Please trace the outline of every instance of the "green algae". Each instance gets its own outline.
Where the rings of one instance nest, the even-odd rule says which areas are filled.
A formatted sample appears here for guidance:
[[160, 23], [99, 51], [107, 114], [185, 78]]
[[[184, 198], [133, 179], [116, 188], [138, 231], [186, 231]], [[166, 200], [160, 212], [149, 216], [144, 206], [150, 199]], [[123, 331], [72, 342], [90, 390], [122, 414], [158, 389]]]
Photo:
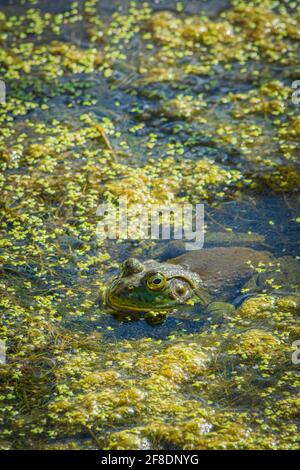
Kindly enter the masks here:
[[[103, 196], [114, 203], [119, 196], [126, 196], [129, 202], [158, 203], [190, 201], [215, 203], [240, 199], [242, 193], [256, 193], [267, 190], [288, 195], [299, 190], [298, 143], [300, 132], [298, 110], [292, 103], [289, 77], [297, 65], [300, 11], [297, 2], [232, 2], [231, 7], [213, 19], [203, 14], [191, 15], [182, 11], [154, 11], [149, 3], [131, 3], [128, 9], [117, 10], [108, 18], [103, 17], [97, 1], [71, 2], [68, 9], [59, 13], [44, 12], [37, 4], [12, 15], [9, 10], [0, 13], [0, 76], [9, 84], [6, 104], [0, 106], [1, 222], [2, 233], [0, 243], [1, 335], [8, 347], [8, 363], [0, 366], [1, 448], [81, 449], [97, 448], [120, 449], [144, 448], [225, 449], [299, 449], [299, 368], [291, 363], [292, 341], [300, 338], [299, 297], [266, 295], [246, 300], [237, 311], [227, 312], [220, 325], [220, 312], [208, 322], [202, 332], [190, 333], [179, 328], [163, 339], [144, 338], [108, 340], [104, 333], [119, 329], [115, 323], [105, 323], [105, 314], [97, 305], [98, 292], [104, 290], [110, 270], [117, 265], [113, 250], [96, 237], [96, 207]], [[86, 34], [84, 45], [73, 41], [70, 32], [80, 28]], [[200, 91], [194, 92], [189, 80], [195, 78], [206, 81]], [[246, 243], [260, 243], [266, 239], [259, 233], [254, 240], [246, 236]], [[218, 94], [223, 81], [234, 84]], [[138, 42], [140, 50], [138, 61], [133, 53]], [[167, 123], [173, 123], [170, 133], [164, 130]], [[142, 256], [143, 243], [134, 250]], [[67, 327], [70, 317], [78, 326]], [[85, 322], [93, 326], [85, 332]]]
[[[260, 315], [250, 323], [246, 322], [245, 309], [250, 307], [248, 300], [239, 312], [231, 320], [231, 329], [214, 329], [210, 332], [157, 341], [148, 339], [105, 344], [99, 335], [93, 334], [86, 338], [58, 331], [48, 332], [55, 337], [56, 350], [52, 345], [51, 357], [33, 357], [33, 352], [27, 360], [36, 365], [36, 372], [43, 362], [49, 360], [48, 375], [41, 380], [24, 387], [29, 397], [18, 397], [31, 412], [26, 418], [16, 412], [11, 423], [13, 433], [26, 432], [27, 442], [34, 444], [34, 435], [40, 435], [42, 439], [56, 439], [58, 448], [67, 436], [73, 438], [79, 433], [96, 435], [99, 446], [118, 449], [178, 446], [188, 449], [203, 448], [275, 448], [280, 447], [297, 448], [294, 419], [298, 411], [291, 412], [285, 403], [297, 399], [293, 394], [299, 383], [299, 375], [290, 362], [291, 347], [287, 328], [280, 330], [285, 319], [280, 305], [287, 305], [289, 300], [282, 299], [276, 308], [271, 297], [273, 315], [267, 318], [275, 324], [275, 333], [271, 333], [267, 324], [263, 330]], [[17, 379], [20, 394], [34, 369], [26, 370], [23, 365], [22, 372]], [[33, 403], [45, 412], [47, 417], [39, 421], [39, 427], [34, 427], [35, 417], [32, 409]], [[236, 405], [246, 398], [250, 406], [242, 411]], [[265, 300], [253, 299], [260, 308], [266, 309]], [[275, 419], [279, 412], [281, 417], [280, 423]], [[265, 384], [263, 391], [259, 385], [261, 381]], [[125, 429], [115, 432], [115, 427]], [[256, 320], [259, 328], [254, 327]], [[43, 391], [42, 384], [47, 386]]]

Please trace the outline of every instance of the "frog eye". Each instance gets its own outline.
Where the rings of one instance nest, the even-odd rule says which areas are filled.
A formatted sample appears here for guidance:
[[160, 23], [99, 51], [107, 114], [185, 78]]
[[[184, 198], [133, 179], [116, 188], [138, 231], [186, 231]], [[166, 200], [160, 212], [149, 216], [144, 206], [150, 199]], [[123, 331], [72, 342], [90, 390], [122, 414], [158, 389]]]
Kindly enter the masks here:
[[148, 278], [146, 282], [147, 282], [147, 287], [151, 290], [161, 290], [166, 284], [167, 280], [165, 276], [163, 274], [159, 273], [154, 273], [156, 274], [153, 274], [149, 277]]
[[130, 275], [139, 273], [143, 271], [145, 269], [144, 268], [143, 264], [139, 262], [136, 258], [129, 258], [123, 263], [122, 268], [122, 277], [126, 277]]

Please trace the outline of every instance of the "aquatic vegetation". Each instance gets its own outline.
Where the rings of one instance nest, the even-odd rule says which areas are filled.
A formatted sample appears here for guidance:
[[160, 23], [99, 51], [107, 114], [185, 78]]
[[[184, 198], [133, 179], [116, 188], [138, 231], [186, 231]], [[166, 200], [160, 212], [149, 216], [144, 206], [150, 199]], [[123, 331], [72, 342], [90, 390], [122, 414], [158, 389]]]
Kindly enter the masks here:
[[[286, 251], [295, 257], [295, 236], [299, 220], [292, 198], [298, 193], [300, 181], [298, 163], [300, 125], [298, 108], [291, 102], [291, 81], [297, 78], [300, 9], [297, 1], [232, 1], [221, 14], [209, 15], [205, 10], [207, 2], [199, 2], [199, 14], [184, 8], [158, 10], [154, 2], [133, 2], [110, 13], [96, 0], [66, 2], [55, 10], [35, 2], [0, 8], [0, 74], [7, 86], [6, 104], [0, 104], [0, 227], [0, 336], [7, 344], [7, 365], [0, 364], [0, 447], [4, 449], [150, 448], [219, 449], [299, 449], [299, 367], [291, 363], [292, 341], [300, 338], [299, 296], [285, 293], [279, 296], [268, 294], [247, 299], [236, 311], [195, 317], [170, 317], [168, 325], [141, 329], [132, 321], [122, 325], [98, 306], [98, 297], [120, 261], [130, 254], [143, 258], [165, 256], [155, 241], [139, 242], [103, 241], [96, 237], [96, 208], [103, 198], [115, 205], [119, 196], [144, 204], [175, 202], [207, 203], [208, 243], [269, 246], [281, 257]], [[281, 212], [267, 200], [264, 206], [259, 198], [262, 194], [279, 201]], [[220, 215], [227, 206], [230, 214], [225, 223]]]
[[[275, 306], [273, 298], [269, 300], [273, 302], [272, 317], [268, 317], [279, 329], [275, 335], [261, 327], [261, 317], [257, 316], [260, 328], [254, 328], [255, 323], [245, 323], [245, 303], [238, 315], [232, 315], [233, 330], [215, 327], [209, 332], [156, 341], [147, 339], [106, 344], [98, 334], [83, 336], [57, 330], [49, 332], [56, 345], [50, 356], [35, 355], [31, 344], [30, 369], [24, 367], [29, 358], [23, 357], [23, 366], [13, 380], [18, 383], [19, 393], [26, 384], [26, 396], [19, 396], [27, 410], [32, 410], [25, 421], [18, 413], [13, 415], [12, 429], [19, 434], [27, 430], [31, 433], [27, 441], [33, 443], [38, 435], [42, 441], [51, 437], [59, 449], [65, 436], [75, 437], [78, 432], [87, 436], [82, 441], [83, 449], [90, 436], [101, 446], [120, 449], [176, 445], [186, 448], [274, 448], [274, 432], [276, 432], [276, 446], [294, 448], [291, 422], [296, 412], [289, 411], [285, 402], [297, 399], [292, 395], [299, 379], [287, 360], [290, 352], [287, 330], [279, 327], [287, 320], [280, 312], [283, 305], [287, 307], [289, 299], [280, 302]], [[28, 378], [34, 363], [36, 374], [43, 362], [49, 360], [48, 375], [33, 382]], [[46, 413], [45, 421], [39, 419], [39, 427], [34, 426], [33, 404]], [[232, 410], [232, 404], [244, 399], [246, 394], [250, 407], [242, 412]], [[267, 383], [263, 393], [264, 399], [261, 403], [261, 389], [255, 385], [259, 379]], [[279, 409], [282, 419], [279, 425], [274, 419]], [[265, 301], [257, 298], [255, 302], [265, 309]], [[227, 375], [220, 372], [230, 365]], [[113, 431], [116, 426], [125, 429], [117, 432]], [[211, 408], [210, 404], [219, 402], [218, 407]], [[264, 416], [265, 408], [273, 412]], [[4, 410], [9, 417], [9, 406]]]

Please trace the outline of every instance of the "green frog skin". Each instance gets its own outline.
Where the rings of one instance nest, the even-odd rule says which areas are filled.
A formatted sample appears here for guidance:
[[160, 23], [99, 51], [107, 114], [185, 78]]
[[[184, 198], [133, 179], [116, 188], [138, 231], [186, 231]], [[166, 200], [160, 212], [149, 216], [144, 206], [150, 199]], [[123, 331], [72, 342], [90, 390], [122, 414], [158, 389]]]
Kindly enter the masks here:
[[[213, 300], [227, 300], [223, 293], [243, 283], [256, 293], [268, 286], [268, 278], [267, 273], [271, 272], [273, 278], [283, 276], [286, 285], [291, 277], [300, 279], [300, 271], [298, 261], [289, 256], [277, 259], [270, 253], [266, 251], [258, 251], [244, 247], [227, 247], [225, 248], [212, 248], [189, 252], [163, 263], [152, 260], [148, 260], [142, 263], [134, 258], [130, 258], [123, 263], [120, 274], [108, 287], [106, 293], [106, 303], [111, 309], [121, 312], [135, 312], [166, 311], [181, 305], [191, 303], [198, 303], [203, 306], [207, 306]], [[258, 275], [255, 270], [264, 267], [265, 275]], [[278, 269], [281, 265], [288, 268]]]

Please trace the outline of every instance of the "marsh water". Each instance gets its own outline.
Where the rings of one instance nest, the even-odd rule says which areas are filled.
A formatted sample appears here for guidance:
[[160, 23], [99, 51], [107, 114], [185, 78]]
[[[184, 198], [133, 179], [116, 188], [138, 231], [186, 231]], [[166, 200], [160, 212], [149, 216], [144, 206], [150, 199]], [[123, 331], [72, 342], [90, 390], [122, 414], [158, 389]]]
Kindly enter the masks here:
[[205, 247], [243, 246], [270, 251], [275, 257], [299, 256], [299, 171], [300, 103], [293, 97], [293, 83], [299, 79], [300, 2], [296, 1], [229, 1], [137, 2], [96, 0], [54, 2], [38, 1], [0, 1], [0, 79], [6, 84], [6, 103], [0, 103], [1, 223], [0, 274], [1, 340], [6, 346], [6, 363], [0, 366], [0, 447], [4, 449], [279, 449], [298, 449], [300, 420], [299, 365], [292, 364], [293, 342], [300, 339], [299, 297], [286, 286], [284, 296], [269, 292], [246, 300], [230, 315], [210, 315], [187, 306], [167, 315], [163, 324], [151, 325], [145, 321], [113, 316], [98, 301], [122, 262], [130, 256], [164, 261], [185, 252], [184, 240], [101, 240], [96, 236], [97, 206], [104, 200], [117, 205], [119, 196], [126, 197], [130, 204], [200, 203], [205, 205]]

